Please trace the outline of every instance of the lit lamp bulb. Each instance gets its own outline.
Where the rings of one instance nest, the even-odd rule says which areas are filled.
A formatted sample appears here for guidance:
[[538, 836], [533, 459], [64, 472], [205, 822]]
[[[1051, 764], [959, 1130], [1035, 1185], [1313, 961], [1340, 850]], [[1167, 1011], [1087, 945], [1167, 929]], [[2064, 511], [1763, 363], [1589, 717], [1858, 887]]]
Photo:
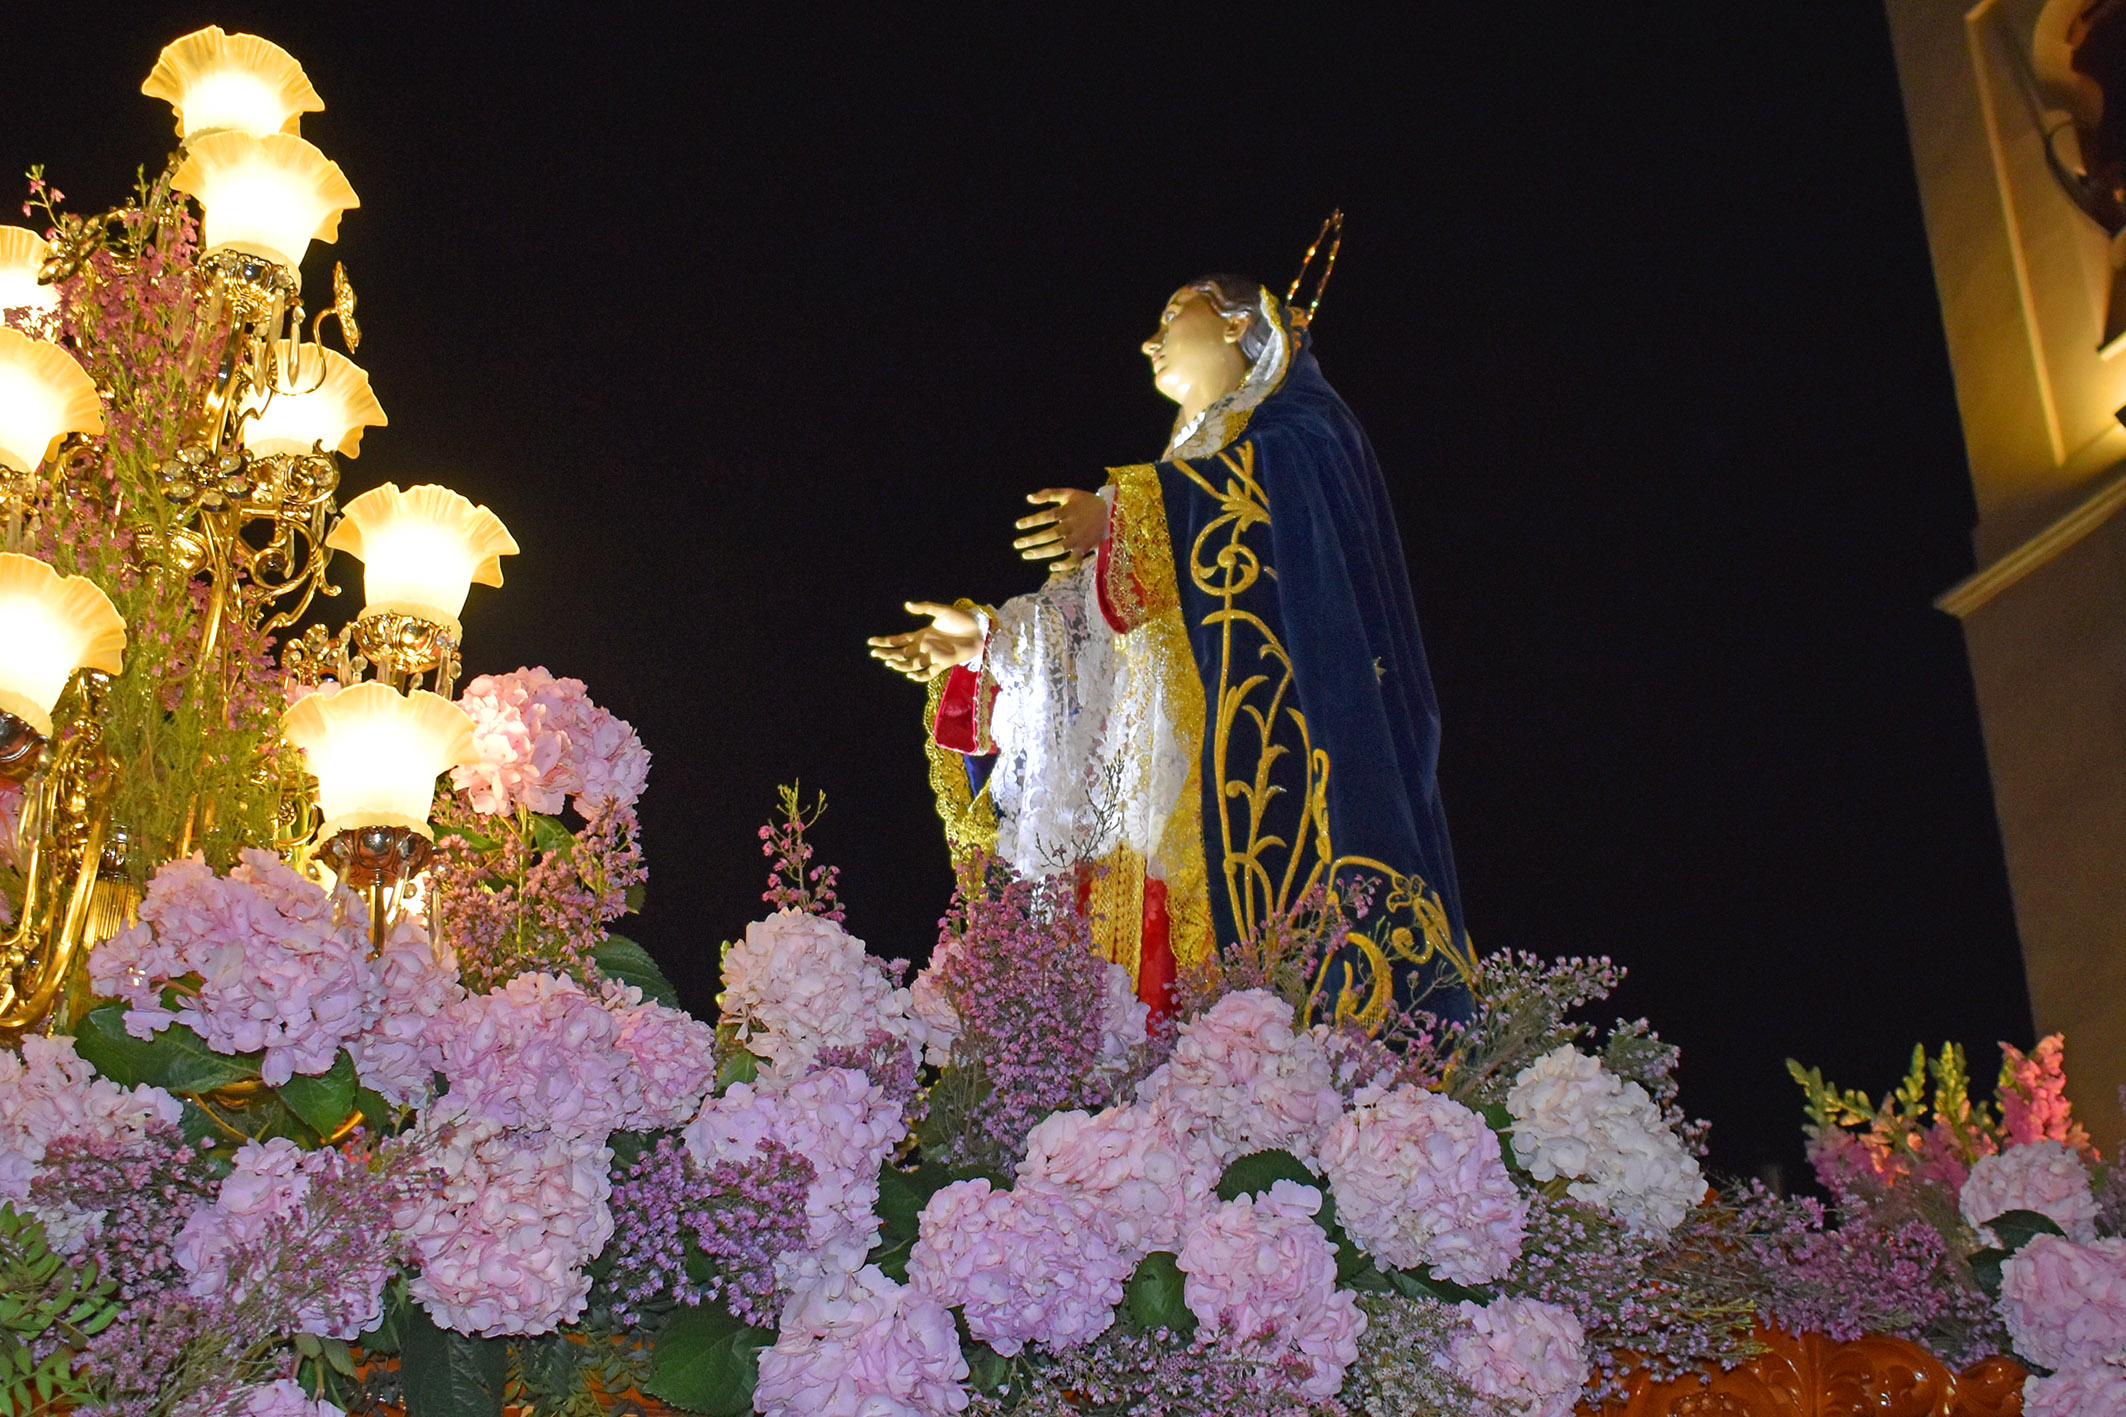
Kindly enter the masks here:
[[269, 260], [295, 272], [311, 240], [335, 241], [341, 212], [359, 206], [359, 199], [339, 168], [310, 143], [291, 134], [275, 132], [260, 138], [238, 131], [218, 131], [188, 143], [184, 160], [172, 180], [174, 187], [199, 199], [205, 210], [204, 239], [208, 252], [233, 251]]
[[164, 48], [140, 92], [169, 102], [177, 112], [179, 137], [187, 140], [210, 131], [234, 130], [260, 137], [277, 132], [296, 133], [301, 113], [321, 111], [325, 106], [294, 57], [268, 40], [249, 34], [228, 35], [214, 25], [180, 38]]
[[69, 432], [99, 433], [103, 431], [102, 407], [93, 380], [67, 352], [55, 344], [33, 339], [12, 328], [0, 327], [0, 465], [21, 472], [33, 472]]
[[386, 425], [387, 419], [372, 392], [366, 372], [343, 355], [315, 344], [302, 345], [297, 371], [289, 381], [298, 392], [275, 392], [270, 399], [255, 393], [245, 403], [255, 413], [243, 424], [243, 441], [248, 451], [261, 456], [308, 453], [319, 446], [351, 458], [357, 456], [364, 427]]
[[313, 693], [289, 708], [280, 720], [283, 740], [305, 752], [309, 769], [319, 782], [320, 840], [329, 840], [343, 831], [388, 828], [433, 840], [428, 818], [438, 776], [451, 767], [476, 760], [471, 716], [448, 699], [423, 690], [404, 695], [384, 684], [369, 681], [331, 693]]
[[54, 287], [37, 283], [43, 263], [52, 256], [52, 247], [34, 232], [22, 227], [0, 226], [0, 311], [26, 307], [39, 311], [50, 311], [57, 307], [58, 294]]
[[403, 491], [389, 483], [350, 500], [326, 544], [364, 562], [365, 617], [396, 612], [441, 626], [455, 639], [463, 637], [459, 617], [472, 582], [499, 587], [503, 582], [498, 557], [517, 553], [519, 548], [494, 513], [448, 489], [428, 484]]
[[83, 576], [62, 577], [47, 563], [21, 554], [0, 553], [0, 712], [18, 717], [48, 739], [53, 731], [51, 713], [73, 672], [88, 667], [114, 676], [122, 670], [126, 636], [124, 622], [104, 592]]

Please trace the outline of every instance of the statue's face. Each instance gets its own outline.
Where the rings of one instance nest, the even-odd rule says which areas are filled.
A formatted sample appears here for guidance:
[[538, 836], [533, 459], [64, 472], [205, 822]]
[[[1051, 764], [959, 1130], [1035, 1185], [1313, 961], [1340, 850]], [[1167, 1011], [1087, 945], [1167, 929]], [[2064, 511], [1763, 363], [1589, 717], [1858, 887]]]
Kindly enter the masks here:
[[1198, 290], [1183, 288], [1170, 299], [1161, 315], [1157, 332], [1140, 347], [1152, 364], [1155, 387], [1186, 410], [1196, 411], [1241, 385], [1248, 367], [1237, 345], [1246, 327], [1246, 317], [1222, 318]]

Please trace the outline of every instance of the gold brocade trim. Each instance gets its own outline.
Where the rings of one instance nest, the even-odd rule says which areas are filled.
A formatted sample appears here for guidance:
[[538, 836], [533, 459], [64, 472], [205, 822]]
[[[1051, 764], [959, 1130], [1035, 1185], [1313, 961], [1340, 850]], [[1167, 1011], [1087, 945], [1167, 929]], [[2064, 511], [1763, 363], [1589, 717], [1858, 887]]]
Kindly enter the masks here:
[[1146, 868], [1143, 856], [1124, 844], [1097, 863], [1090, 884], [1087, 914], [1094, 939], [1104, 957], [1127, 968], [1133, 982], [1139, 977], [1142, 955], [1143, 904]]
[[979, 794], [971, 791], [964, 756], [935, 742], [936, 715], [949, 676], [942, 673], [929, 682], [923, 718], [930, 782], [953, 862], [958, 865], [974, 857], [995, 852], [998, 824], [986, 782]]
[[1202, 817], [1202, 745], [1205, 740], [1206, 700], [1180, 604], [1175, 562], [1158, 471], [1153, 464], [1111, 468], [1119, 533], [1111, 540], [1109, 594], [1113, 597], [1117, 583], [1127, 578], [1141, 598], [1142, 617], [1124, 641], [1127, 653], [1148, 655], [1159, 676], [1164, 702], [1178, 740], [1193, 747], [1179, 798], [1165, 824], [1155, 854], [1166, 888], [1170, 945], [1178, 967], [1200, 966], [1213, 958], [1214, 945]]
[[[1182, 458], [1171, 464], [1218, 504], [1219, 513], [1195, 538], [1188, 563], [1192, 583], [1217, 604], [1201, 623], [1220, 630], [1218, 701], [1210, 738], [1226, 890], [1235, 925], [1244, 937], [1252, 937], [1270, 917], [1288, 915], [1317, 884], [1333, 895], [1340, 871], [1376, 873], [1386, 885], [1380, 924], [1348, 936], [1358, 958], [1325, 959], [1310, 992], [1309, 1011], [1313, 1014], [1333, 984], [1335, 1020], [1377, 1030], [1393, 1002], [1395, 964], [1447, 960], [1472, 987], [1477, 973], [1472, 952], [1456, 938], [1437, 894], [1421, 880], [1371, 858], [1335, 855], [1328, 816], [1329, 754], [1312, 746], [1308, 721], [1297, 703], [1293, 665], [1286, 648], [1264, 620], [1236, 604], [1263, 574], [1276, 575], [1247, 537], [1251, 529], [1272, 524], [1267, 496], [1256, 474], [1254, 444], [1246, 442], [1215, 455], [1226, 479], [1222, 490]], [[1277, 762], [1296, 750], [1304, 767], [1297, 839], [1290, 841], [1265, 827], [1273, 801], [1287, 790], [1271, 781]], [[1246, 778], [1231, 773], [1238, 726], [1252, 727], [1256, 750]], [[1259, 642], [1250, 647], [1235, 645], [1242, 633]]]

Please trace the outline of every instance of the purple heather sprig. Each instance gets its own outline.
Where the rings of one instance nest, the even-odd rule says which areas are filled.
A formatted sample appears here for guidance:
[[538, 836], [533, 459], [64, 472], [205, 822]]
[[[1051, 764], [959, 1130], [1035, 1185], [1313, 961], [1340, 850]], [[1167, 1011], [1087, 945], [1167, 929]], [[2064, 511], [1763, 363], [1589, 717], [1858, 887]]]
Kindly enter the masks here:
[[809, 865], [814, 852], [804, 833], [826, 812], [826, 801], [823, 791], [809, 810], [803, 806], [797, 783], [778, 788], [782, 821], [761, 826], [758, 832], [763, 856], [771, 860], [767, 889], [761, 900], [779, 910], [795, 908], [841, 924], [846, 916], [837, 896], [838, 867]]
[[214, 1162], [186, 1142], [176, 1126], [155, 1121], [139, 1136], [87, 1132], [66, 1135], [51, 1142], [28, 1193], [40, 1215], [78, 1217], [83, 1255], [117, 1283], [116, 1298], [126, 1305], [151, 1297], [183, 1278], [171, 1246], [188, 1216], [213, 1199], [217, 1186]]
[[[611, 1204], [614, 1216], [613, 1267], [604, 1284], [618, 1319], [630, 1325], [642, 1322], [646, 1311], [666, 1302], [692, 1306], [721, 1299], [739, 1319], [772, 1328], [781, 1304], [776, 1290], [775, 1259], [785, 1252], [806, 1246], [806, 1196], [817, 1172], [808, 1160], [774, 1138], [763, 1138], [751, 1158], [700, 1163], [678, 1139], [666, 1137], [635, 1160], [614, 1188]], [[696, 1279], [688, 1268], [690, 1246], [708, 1259], [710, 1274]]]

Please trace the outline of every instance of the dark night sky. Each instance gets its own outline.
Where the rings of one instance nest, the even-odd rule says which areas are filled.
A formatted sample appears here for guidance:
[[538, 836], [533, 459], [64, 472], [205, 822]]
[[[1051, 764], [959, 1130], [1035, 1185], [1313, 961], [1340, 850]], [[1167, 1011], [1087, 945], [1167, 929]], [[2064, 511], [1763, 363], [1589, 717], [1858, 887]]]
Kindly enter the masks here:
[[1161, 11], [1137, 29], [1035, 28], [997, 6], [939, 17], [703, 7], [531, 21], [532, 9], [289, 5], [8, 6], [0, 18], [0, 169], [42, 160], [79, 207], [106, 204], [171, 145], [167, 108], [136, 93], [162, 43], [206, 22], [266, 34], [297, 54], [330, 107], [303, 131], [341, 164], [366, 203], [306, 265], [313, 299], [340, 257], [360, 290], [364, 363], [392, 420], [348, 469], [348, 489], [439, 480], [496, 509], [525, 550], [467, 609], [471, 673], [544, 662], [635, 723], [657, 758], [643, 812], [654, 877], [640, 935], [706, 1012], [720, 944], [758, 912], [755, 826], [793, 775], [830, 793], [820, 849], [841, 866], [852, 927], [885, 955], [924, 955], [949, 884], [919, 748], [918, 693], [864, 658], [862, 635], [901, 627], [903, 598], [1005, 597], [1035, 583], [1007, 549], [1020, 494], [1157, 454], [1169, 417], [1135, 349], [1173, 286], [1208, 269], [1239, 269], [1281, 285], [1326, 208], [1343, 205], [1351, 231], [1316, 333], [1324, 369], [1371, 432], [1395, 496], [1446, 721], [1442, 768], [1470, 925], [1481, 947], [1614, 955], [1634, 972], [1620, 1005], [1684, 1046], [1685, 1104], [1714, 1121], [1714, 1162], [1737, 1171], [1800, 1154], [1788, 1053], [1878, 1092], [1917, 1040], [2029, 1041], [2030, 1023], [1971, 692], [1956, 626], [1928, 602], [1969, 570], [1973, 513], [1883, 16], [1861, 3], [1811, 6], [1389, 6]]

